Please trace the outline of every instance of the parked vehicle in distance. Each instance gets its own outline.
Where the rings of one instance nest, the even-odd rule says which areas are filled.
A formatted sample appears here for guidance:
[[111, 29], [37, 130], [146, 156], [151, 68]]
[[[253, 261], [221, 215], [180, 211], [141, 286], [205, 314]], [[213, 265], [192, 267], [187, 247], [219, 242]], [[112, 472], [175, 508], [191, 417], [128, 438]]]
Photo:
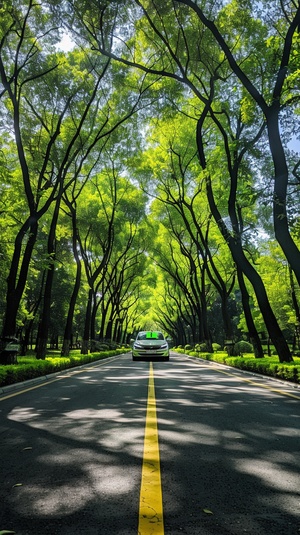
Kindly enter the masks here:
[[168, 343], [164, 336], [162, 332], [158, 331], [140, 331], [137, 335], [136, 339], [133, 343], [132, 352], [132, 360], [142, 360], [146, 359], [153, 360], [169, 360], [169, 348]]

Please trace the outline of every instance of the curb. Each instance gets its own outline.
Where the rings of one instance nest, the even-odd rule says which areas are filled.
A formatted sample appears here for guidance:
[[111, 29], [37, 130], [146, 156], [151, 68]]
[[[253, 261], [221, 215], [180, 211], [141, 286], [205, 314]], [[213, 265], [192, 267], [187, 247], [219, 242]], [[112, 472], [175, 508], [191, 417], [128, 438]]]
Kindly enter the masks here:
[[263, 378], [267, 380], [277, 382], [298, 390], [300, 390], [300, 384], [290, 381], [286, 381], [282, 379], [274, 377], [267, 375], [256, 373], [252, 371], [242, 369], [222, 363], [219, 363], [215, 361], [211, 360], [202, 359], [201, 357], [197, 357], [191, 356], [187, 354], [177, 354], [180, 355], [184, 355], [186, 358], [194, 360], [195, 362], [200, 361], [207, 364], [214, 365], [239, 372], [258, 378]]
[[107, 361], [107, 360], [117, 358], [125, 355], [128, 353], [121, 353], [123, 354], [109, 356], [103, 359], [85, 364], [68, 368], [46, 375], [40, 376], [35, 378], [20, 382], [11, 384], [11, 385], [0, 386], [0, 396], [9, 392], [13, 392], [36, 385], [37, 384], [49, 381], [60, 375], [64, 375], [66, 374], [70, 375], [83, 368], [99, 365], [99, 363]]

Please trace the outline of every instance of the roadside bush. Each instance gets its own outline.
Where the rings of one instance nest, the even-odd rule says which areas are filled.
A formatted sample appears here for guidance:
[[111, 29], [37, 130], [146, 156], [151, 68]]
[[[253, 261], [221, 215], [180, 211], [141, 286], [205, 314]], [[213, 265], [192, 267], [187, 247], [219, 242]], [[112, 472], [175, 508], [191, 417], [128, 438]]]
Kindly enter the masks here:
[[[99, 343], [100, 345], [105, 346], [110, 350], [114, 350], [120, 347], [116, 342], [110, 339], [103, 339], [99, 341]], [[95, 349], [97, 349], [96, 347]]]
[[[266, 357], [262, 359], [257, 359], [252, 355], [228, 356], [228, 353], [219, 351], [218, 353], [199, 352], [192, 349], [183, 349], [178, 347], [173, 350], [178, 353], [185, 353], [191, 356], [206, 360], [212, 361], [255, 373], [273, 377], [284, 380], [294, 382], [300, 384], [300, 358], [294, 357], [294, 362], [290, 363], [279, 363], [277, 356], [270, 357]], [[242, 340], [242, 350], [246, 350], [247, 354], [249, 351], [249, 345], [252, 347], [248, 342]], [[197, 344], [194, 349], [198, 349], [199, 344]]]
[[94, 348], [94, 352], [98, 352], [107, 351], [111, 348], [110, 347], [108, 344], [101, 343], [103, 344], [99, 343], [98, 343], [96, 347]]
[[199, 356], [199, 352], [198, 351], [190, 350], [188, 351], [188, 355], [197, 357]]
[[216, 343], [212, 343], [212, 347], [214, 352], [221, 351], [222, 348], [220, 344]]
[[4, 386], [22, 382], [28, 380], [43, 376], [63, 370], [90, 363], [123, 353], [124, 353], [124, 348], [120, 348], [115, 350], [99, 351], [85, 355], [77, 354], [78, 355], [73, 354], [69, 357], [49, 356], [44, 360], [36, 360], [35, 357], [19, 357], [19, 363], [16, 365], [12, 365], [0, 366], [0, 386]]
[[293, 366], [289, 366], [281, 365], [277, 367], [276, 377], [282, 378], [283, 380], [292, 381], [300, 383], [300, 365], [299, 367]]
[[190, 344], [186, 344], [184, 347], [185, 350], [192, 350], [192, 346]]
[[295, 357], [292, 363], [278, 363], [278, 357], [266, 357], [262, 359], [255, 359], [254, 356], [229, 356], [224, 352], [222, 353], [212, 354], [206, 353], [196, 354], [192, 356], [197, 356], [202, 359], [209, 360], [254, 373], [265, 375], [300, 384], [300, 358]]
[[179, 347], [174, 347], [173, 350], [174, 351], [178, 353], [183, 354], [185, 351], [182, 346], [177, 346]]
[[199, 352], [203, 352], [207, 351], [207, 347], [205, 343], [199, 343], [195, 345], [195, 350]]
[[95, 352], [109, 350], [110, 348], [110, 346], [109, 342], [107, 342], [96, 340], [91, 340], [90, 343], [91, 352], [93, 353]]
[[253, 348], [252, 344], [246, 341], [242, 340], [238, 342], [234, 345], [236, 352], [238, 352], [239, 355], [242, 355], [246, 353], [253, 353]]

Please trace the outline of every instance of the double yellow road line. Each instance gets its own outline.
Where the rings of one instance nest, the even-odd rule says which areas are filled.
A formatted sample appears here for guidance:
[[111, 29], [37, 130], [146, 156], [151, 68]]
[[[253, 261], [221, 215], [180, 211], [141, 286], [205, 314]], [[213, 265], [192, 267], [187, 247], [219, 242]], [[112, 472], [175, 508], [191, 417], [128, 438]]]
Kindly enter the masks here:
[[140, 493], [139, 518], [138, 535], [164, 535], [163, 509], [161, 480], [159, 446], [156, 409], [156, 407], [153, 366], [150, 361], [147, 408], [145, 428], [144, 445], [141, 488]]

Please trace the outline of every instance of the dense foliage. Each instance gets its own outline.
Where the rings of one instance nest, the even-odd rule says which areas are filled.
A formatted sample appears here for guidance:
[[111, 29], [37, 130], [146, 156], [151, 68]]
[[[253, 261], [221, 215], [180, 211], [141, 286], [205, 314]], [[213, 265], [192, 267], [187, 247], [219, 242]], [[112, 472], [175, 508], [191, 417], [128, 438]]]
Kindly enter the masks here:
[[[249, 342], [257, 358], [264, 356], [264, 348], [272, 345], [281, 362], [290, 362], [300, 349], [299, 286], [300, 282], [299, 149], [300, 6], [296, 2], [169, 0], [78, 1], [74, 0], [35, 2], [31, 0], [10, 0], [0, 6], [0, 236], [0, 317], [2, 338], [19, 337], [23, 354], [33, 346], [39, 359], [45, 359], [49, 344], [68, 356], [70, 349], [78, 346], [85, 355], [100, 341], [127, 343], [139, 328], [160, 328], [177, 344], [200, 345], [210, 353], [217, 343], [231, 356], [238, 352], [237, 342]], [[0, 363], [10, 363], [14, 357], [2, 350]]]

